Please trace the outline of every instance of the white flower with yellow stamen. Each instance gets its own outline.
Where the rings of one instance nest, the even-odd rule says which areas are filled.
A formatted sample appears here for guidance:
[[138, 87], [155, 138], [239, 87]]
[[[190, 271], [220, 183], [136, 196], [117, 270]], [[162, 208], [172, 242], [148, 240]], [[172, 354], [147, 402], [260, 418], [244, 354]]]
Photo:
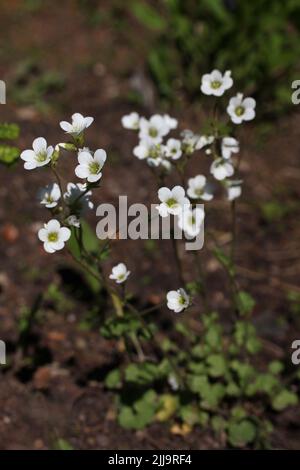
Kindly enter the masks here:
[[78, 154], [78, 159], [79, 165], [75, 168], [75, 172], [76, 176], [83, 179], [87, 179], [88, 182], [95, 182], [99, 180], [102, 176], [101, 171], [107, 158], [106, 153], [103, 149], [99, 149], [94, 152], [94, 156], [90, 152], [82, 151]]
[[242, 93], [238, 93], [236, 96], [230, 99], [229, 104], [227, 108], [227, 112], [229, 115], [233, 123], [240, 124], [244, 121], [249, 121], [255, 119], [255, 113], [256, 101], [250, 97], [244, 98]]
[[231, 76], [231, 71], [226, 71], [224, 75], [219, 71], [215, 69], [210, 74], [206, 74], [202, 76], [201, 89], [202, 92], [207, 95], [213, 95], [218, 97], [223, 95], [225, 91], [232, 87], [233, 83]]
[[167, 299], [167, 305], [169, 309], [174, 311], [175, 313], [179, 313], [184, 310], [188, 307], [190, 303], [190, 299], [188, 295], [184, 289], [182, 288], [181, 288], [176, 291], [175, 290], [171, 291], [168, 292], [166, 297]]
[[109, 277], [109, 278], [113, 280], [118, 284], [122, 283], [126, 281], [130, 274], [130, 271], [128, 271], [126, 265], [123, 263], [119, 263], [119, 264], [115, 266], [112, 268], [112, 272]]
[[93, 123], [94, 119], [93, 117], [84, 117], [82, 114], [78, 113], [74, 113], [72, 116], [72, 123], [70, 123], [66, 121], [61, 121], [60, 123], [60, 127], [67, 133], [76, 136], [80, 135], [81, 133]]
[[47, 142], [43, 137], [39, 137], [34, 140], [32, 146], [34, 150], [26, 150], [21, 153], [20, 158], [25, 161], [24, 168], [27, 170], [31, 170], [43, 166], [47, 165], [50, 161], [54, 150], [52, 146], [47, 146]]
[[206, 177], [203, 175], [198, 175], [193, 178], [188, 179], [188, 184], [187, 195], [192, 199], [201, 199], [207, 201], [209, 201], [213, 199], [213, 195], [210, 187], [207, 183]]
[[49, 253], [53, 253], [64, 248], [65, 242], [71, 237], [71, 232], [69, 228], [65, 227], [61, 227], [60, 222], [55, 219], [51, 219], [48, 223], [44, 224], [44, 228], [41, 228], [38, 233], [38, 238], [44, 243], [44, 247], [45, 251]]
[[158, 197], [161, 202], [156, 208], [161, 216], [162, 217], [166, 217], [170, 214], [173, 215], [177, 215], [182, 212], [183, 209], [189, 207], [190, 203], [188, 199], [185, 195], [185, 191], [183, 187], [179, 186], [176, 186], [171, 189], [164, 187], [160, 188], [158, 192]]

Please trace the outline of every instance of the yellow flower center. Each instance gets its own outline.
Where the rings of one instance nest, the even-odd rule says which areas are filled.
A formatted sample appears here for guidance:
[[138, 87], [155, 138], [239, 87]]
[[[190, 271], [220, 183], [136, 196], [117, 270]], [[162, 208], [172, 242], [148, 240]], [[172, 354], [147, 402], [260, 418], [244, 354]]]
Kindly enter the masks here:
[[221, 84], [221, 82], [217, 80], [215, 80], [211, 82], [211, 86], [213, 89], [217, 89], [220, 88]]
[[245, 110], [243, 106], [238, 106], [235, 108], [235, 112], [237, 116], [242, 116], [244, 114]]
[[97, 162], [93, 162], [89, 164], [89, 170], [91, 174], [98, 174], [100, 172], [101, 168], [99, 163]]
[[171, 208], [172, 207], [176, 204], [177, 204], [177, 200], [175, 198], [171, 198], [167, 200], [166, 203], [168, 206], [169, 207]]
[[57, 242], [58, 238], [58, 233], [56, 232], [50, 232], [48, 235], [48, 241], [51, 242]]

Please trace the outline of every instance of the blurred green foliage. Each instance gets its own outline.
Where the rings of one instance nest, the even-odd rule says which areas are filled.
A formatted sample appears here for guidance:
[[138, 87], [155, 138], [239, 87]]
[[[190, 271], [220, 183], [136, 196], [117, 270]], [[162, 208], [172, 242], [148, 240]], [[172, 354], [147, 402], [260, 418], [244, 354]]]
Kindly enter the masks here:
[[300, 3], [296, 0], [254, 0], [250, 1], [228, 0], [168, 0], [153, 2], [146, 0], [131, 1], [131, 13], [147, 28], [156, 32], [156, 38], [149, 50], [148, 61], [151, 73], [163, 98], [171, 100], [178, 94], [173, 92], [184, 90], [192, 98], [199, 93], [200, 76], [216, 67], [223, 71], [231, 68], [235, 80], [239, 82], [241, 89], [264, 102], [264, 113], [274, 113], [282, 110], [291, 103], [291, 81], [296, 78], [299, 68], [297, 64], [300, 51]]
[[19, 128], [16, 124], [12, 124], [2, 123], [0, 126], [0, 142], [1, 140], [0, 148], [0, 162], [8, 166], [12, 165], [18, 158], [20, 154], [19, 149], [11, 145], [9, 145], [2, 141], [10, 140], [14, 140], [18, 138], [19, 134]]

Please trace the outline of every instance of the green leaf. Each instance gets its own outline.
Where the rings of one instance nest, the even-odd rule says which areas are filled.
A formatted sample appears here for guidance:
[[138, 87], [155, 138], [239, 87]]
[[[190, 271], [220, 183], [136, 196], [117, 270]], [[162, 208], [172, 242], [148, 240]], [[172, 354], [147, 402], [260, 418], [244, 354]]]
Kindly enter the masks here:
[[8, 166], [12, 165], [16, 160], [18, 160], [20, 153], [19, 149], [15, 147], [4, 145], [0, 145], [0, 162]]
[[141, 364], [129, 364], [125, 370], [125, 377], [126, 381], [130, 383], [134, 383], [140, 385], [144, 385], [152, 383], [161, 379], [169, 374], [170, 370], [170, 365], [166, 359], [159, 364], [148, 362], [144, 362]]
[[271, 373], [275, 375], [279, 374], [283, 371], [284, 367], [283, 363], [279, 361], [275, 360], [276, 361], [272, 361], [269, 365], [268, 368], [270, 372]]
[[226, 420], [222, 417], [217, 415], [215, 416], [213, 416], [211, 420], [212, 429], [217, 433], [219, 433], [225, 430], [227, 426]]
[[241, 315], [246, 315], [252, 312], [254, 308], [256, 303], [252, 296], [248, 293], [244, 291], [241, 291], [237, 293], [236, 298], [238, 309]]
[[272, 407], [277, 411], [281, 411], [289, 406], [294, 406], [298, 404], [298, 398], [296, 394], [286, 389], [285, 389], [281, 391], [273, 398], [272, 403]]
[[145, 3], [141, 0], [131, 2], [131, 10], [135, 17], [144, 25], [150, 29], [157, 31], [165, 30], [166, 26], [166, 22], [162, 15], [158, 12], [151, 6], [149, 4]]
[[137, 332], [141, 328], [141, 324], [140, 320], [131, 314], [132, 313], [125, 312], [123, 316], [113, 317], [108, 318], [104, 323], [100, 329], [100, 332], [102, 336], [108, 339], [116, 339], [133, 332]]
[[154, 390], [148, 390], [142, 397], [134, 402], [133, 406], [125, 405], [121, 405], [121, 406], [118, 418], [119, 424], [123, 427], [127, 429], [142, 429], [153, 421], [158, 406], [157, 401], [157, 396]]
[[70, 443], [66, 440], [62, 438], [60, 438], [55, 442], [55, 446], [54, 446], [56, 450], [62, 450], [64, 451], [69, 450], [74, 450], [74, 449]]
[[198, 406], [194, 403], [190, 403], [185, 405], [180, 406], [180, 408], [178, 414], [182, 421], [192, 427], [197, 424], [204, 427], [208, 424], [209, 416], [207, 412], [200, 410]]
[[241, 447], [254, 441], [256, 437], [256, 427], [251, 421], [247, 420], [243, 420], [240, 422], [230, 421], [228, 429], [228, 436], [230, 444], [235, 447]]
[[215, 377], [219, 377], [223, 376], [226, 372], [227, 371], [227, 367], [226, 362], [224, 358], [221, 354], [213, 354], [209, 356], [208, 355], [207, 362], [209, 367], [208, 372], [210, 376]]
[[116, 389], [121, 387], [122, 383], [121, 378], [121, 374], [120, 369], [116, 369], [118, 368], [114, 369], [107, 374], [105, 378], [105, 384], [107, 388], [112, 389]]
[[14, 140], [18, 138], [19, 136], [20, 130], [18, 125], [14, 124], [13, 124], [4, 123], [0, 124], [0, 139], [3, 140]]

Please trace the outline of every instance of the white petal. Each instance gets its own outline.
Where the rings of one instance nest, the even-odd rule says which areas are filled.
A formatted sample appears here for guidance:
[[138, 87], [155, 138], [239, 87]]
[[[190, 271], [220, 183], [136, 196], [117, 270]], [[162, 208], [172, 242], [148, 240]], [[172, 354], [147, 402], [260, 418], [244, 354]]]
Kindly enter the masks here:
[[65, 132], [70, 133], [72, 132], [73, 127], [69, 122], [65, 121], [61, 121], [60, 124], [60, 126]]
[[106, 152], [102, 149], [99, 149], [95, 151], [94, 156], [94, 160], [100, 164], [102, 167], [106, 160], [107, 156]]
[[36, 168], [37, 167], [36, 162], [31, 161], [27, 161], [26, 163], [25, 161], [24, 168], [27, 170], [31, 170]]
[[172, 194], [170, 189], [166, 187], [161, 187], [158, 191], [158, 196], [159, 200], [163, 202], [172, 197]]
[[26, 150], [21, 153], [20, 158], [25, 161], [31, 161], [35, 159], [35, 152], [32, 150]]
[[85, 165], [77, 165], [75, 169], [75, 173], [78, 178], [86, 179], [89, 175], [90, 173], [88, 167]]
[[35, 152], [36, 153], [42, 152], [46, 152], [47, 148], [47, 144], [46, 140], [42, 137], [39, 137], [34, 140], [32, 145], [33, 149]]
[[45, 242], [47, 240], [48, 230], [44, 228], [41, 228], [38, 232], [38, 237], [41, 241]]
[[85, 127], [87, 128], [93, 123], [94, 119], [93, 117], [86, 117], [85, 120]]
[[60, 229], [59, 236], [63, 242], [67, 241], [70, 237], [71, 236], [71, 232], [69, 228], [65, 227], [63, 227]]
[[59, 221], [55, 219], [51, 219], [47, 224], [47, 228], [48, 232], [58, 232], [60, 229], [60, 225]]

